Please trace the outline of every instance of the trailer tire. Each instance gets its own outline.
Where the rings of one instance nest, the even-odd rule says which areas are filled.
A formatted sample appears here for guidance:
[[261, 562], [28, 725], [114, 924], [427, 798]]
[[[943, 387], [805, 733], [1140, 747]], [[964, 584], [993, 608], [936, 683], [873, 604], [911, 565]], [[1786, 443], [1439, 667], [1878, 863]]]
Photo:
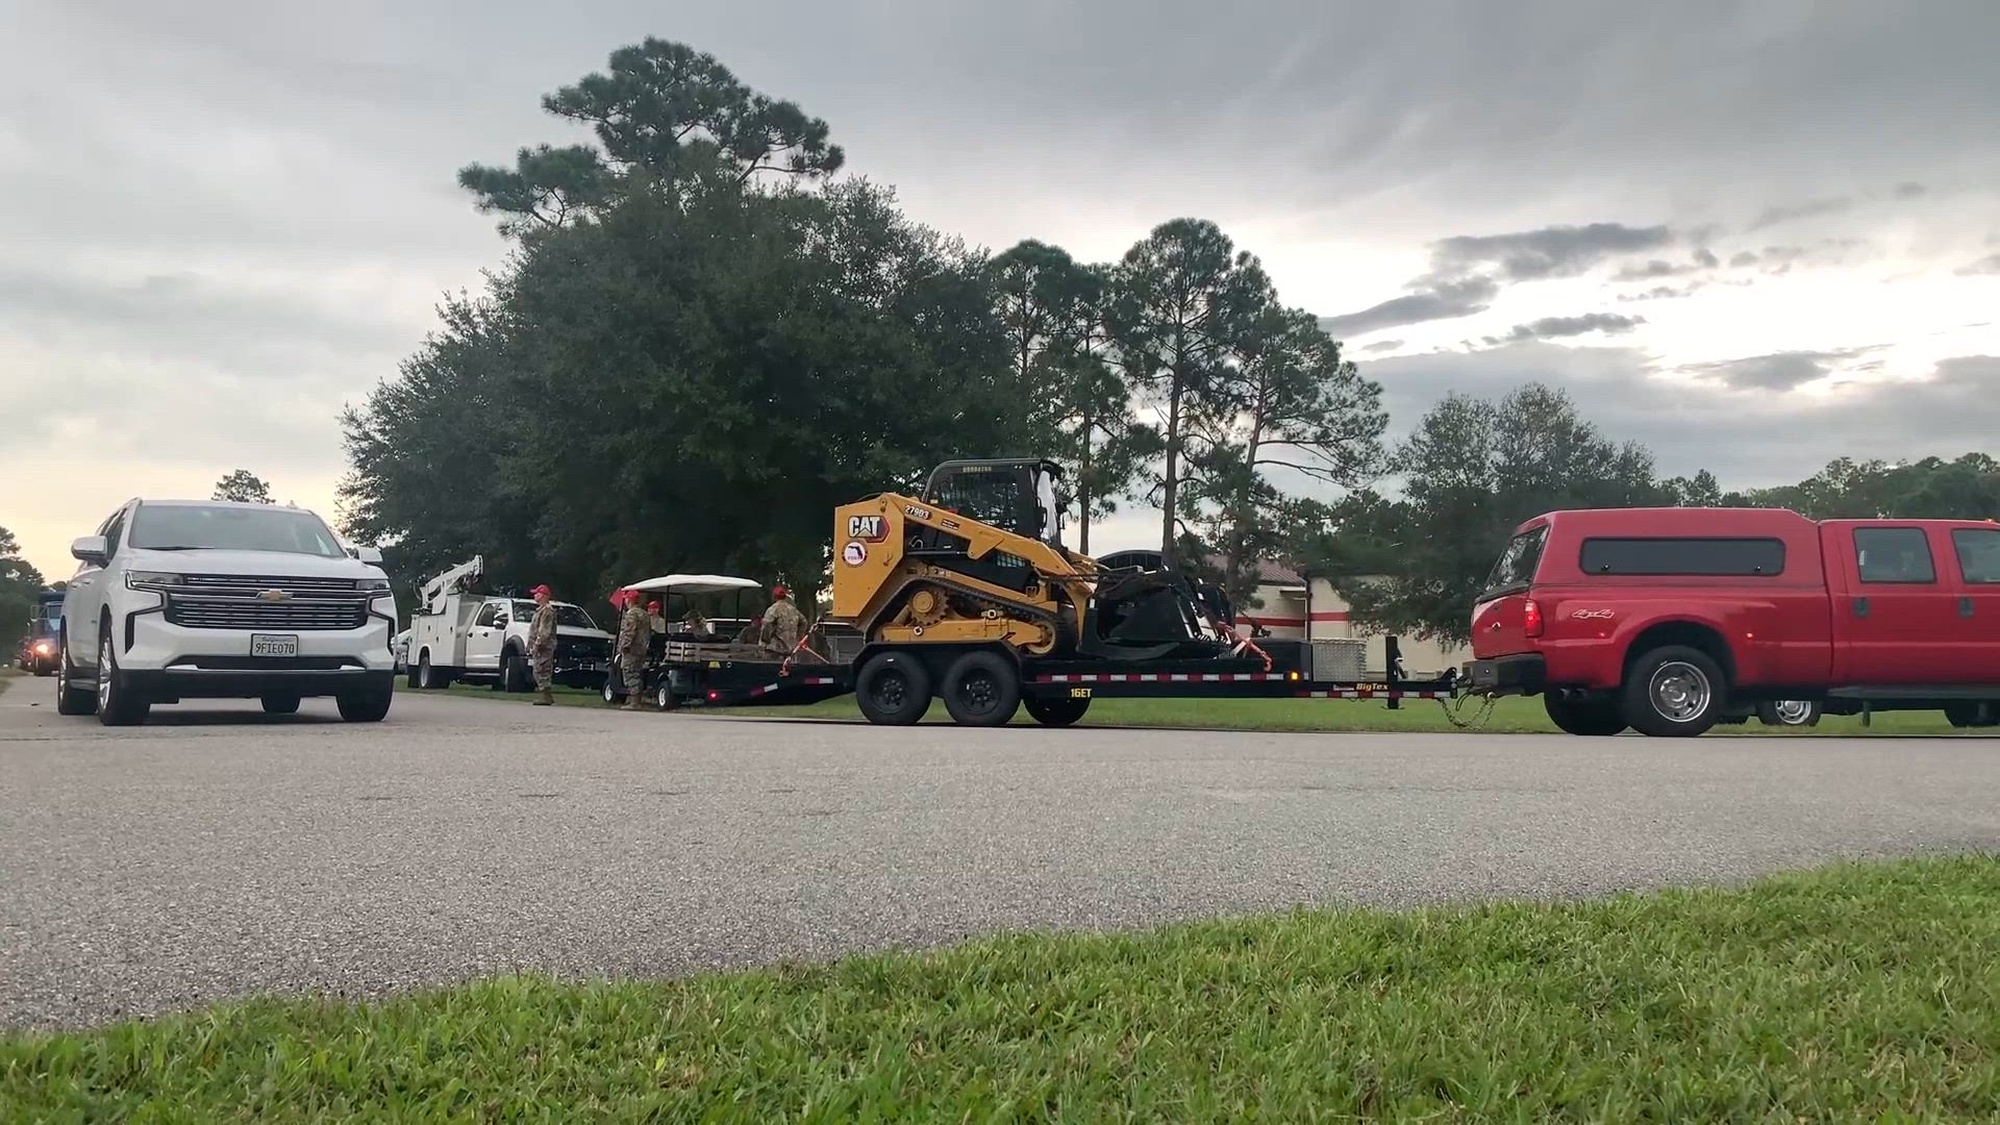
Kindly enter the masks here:
[[1727, 707], [1727, 685], [1725, 676], [1713, 658], [1696, 648], [1669, 644], [1646, 652], [1631, 662], [1623, 692], [1623, 712], [1627, 725], [1651, 737], [1697, 737], [1714, 727]]
[[1023, 705], [1029, 716], [1042, 725], [1052, 727], [1067, 727], [1079, 722], [1087, 712], [1091, 701], [1090, 696], [1079, 698], [1068, 697], [1052, 698], [1029, 697], [1023, 700]]
[[1020, 707], [1021, 699], [1020, 671], [1017, 663], [988, 648], [966, 652], [949, 667], [944, 678], [941, 694], [952, 719], [961, 726], [1001, 726], [1010, 722]]
[[870, 657], [856, 676], [856, 698], [860, 709], [869, 722], [879, 725], [912, 725], [920, 721], [928, 710], [933, 698], [931, 678], [920, 659], [908, 653], [885, 651]]
[[1615, 736], [1626, 730], [1629, 725], [1617, 699], [1582, 701], [1562, 699], [1557, 693], [1544, 693], [1545, 711], [1553, 724], [1560, 730], [1573, 736]]

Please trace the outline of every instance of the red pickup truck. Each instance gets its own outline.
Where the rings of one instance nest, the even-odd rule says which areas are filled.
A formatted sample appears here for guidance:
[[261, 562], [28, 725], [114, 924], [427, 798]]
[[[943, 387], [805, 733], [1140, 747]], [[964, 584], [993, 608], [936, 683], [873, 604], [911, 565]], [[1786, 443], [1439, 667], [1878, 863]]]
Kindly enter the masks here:
[[1668, 508], [1558, 511], [1520, 525], [1490, 575], [1471, 616], [1473, 658], [1465, 671], [1473, 690], [1498, 694], [1540, 694], [1555, 725], [1574, 735], [1613, 735], [1630, 728], [1652, 736], [1694, 736], [1777, 701], [1818, 701], [1832, 715], [1874, 710], [1942, 710], [1954, 726], [2000, 726], [2000, 523], [1956, 520], [1811, 520], [1789, 510]]

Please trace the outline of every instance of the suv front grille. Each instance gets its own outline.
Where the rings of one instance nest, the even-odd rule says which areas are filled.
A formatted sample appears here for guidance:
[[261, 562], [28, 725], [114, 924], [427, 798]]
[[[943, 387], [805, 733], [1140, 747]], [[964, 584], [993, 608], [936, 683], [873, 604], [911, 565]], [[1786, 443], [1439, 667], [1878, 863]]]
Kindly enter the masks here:
[[[354, 579], [281, 576], [253, 576], [185, 574], [180, 584], [166, 590], [164, 617], [169, 623], [188, 628], [245, 630], [344, 631], [364, 627], [368, 616], [368, 598], [356, 589]], [[289, 599], [267, 600], [259, 596], [273, 590], [289, 594]]]

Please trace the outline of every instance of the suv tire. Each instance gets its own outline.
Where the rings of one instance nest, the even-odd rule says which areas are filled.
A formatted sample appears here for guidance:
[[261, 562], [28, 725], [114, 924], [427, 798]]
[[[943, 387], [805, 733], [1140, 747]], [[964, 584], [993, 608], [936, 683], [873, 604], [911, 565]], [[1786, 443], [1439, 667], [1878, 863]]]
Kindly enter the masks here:
[[78, 688], [72, 682], [66, 635], [62, 650], [58, 653], [57, 711], [60, 716], [87, 716], [95, 714], [97, 707], [97, 699], [94, 690]]
[[137, 697], [128, 686], [123, 675], [116, 667], [113, 640], [108, 629], [100, 636], [97, 699], [97, 715], [101, 724], [107, 726], [125, 726], [138, 725], [144, 722], [150, 710], [150, 703], [142, 697]]
[[1709, 655], [1693, 647], [1668, 645], [1642, 653], [1630, 665], [1623, 691], [1623, 714], [1628, 726], [1652, 737], [1695, 737], [1707, 732], [1720, 718], [1727, 704], [1727, 684], [1721, 669]]

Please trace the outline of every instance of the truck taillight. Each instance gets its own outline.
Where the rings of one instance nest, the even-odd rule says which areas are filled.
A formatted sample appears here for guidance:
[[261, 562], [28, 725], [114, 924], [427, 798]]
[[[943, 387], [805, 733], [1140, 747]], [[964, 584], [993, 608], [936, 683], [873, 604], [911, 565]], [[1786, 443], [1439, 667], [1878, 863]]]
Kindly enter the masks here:
[[1541, 637], [1544, 629], [1544, 618], [1538, 602], [1532, 599], [1526, 599], [1523, 604], [1523, 623], [1524, 635], [1531, 638]]

